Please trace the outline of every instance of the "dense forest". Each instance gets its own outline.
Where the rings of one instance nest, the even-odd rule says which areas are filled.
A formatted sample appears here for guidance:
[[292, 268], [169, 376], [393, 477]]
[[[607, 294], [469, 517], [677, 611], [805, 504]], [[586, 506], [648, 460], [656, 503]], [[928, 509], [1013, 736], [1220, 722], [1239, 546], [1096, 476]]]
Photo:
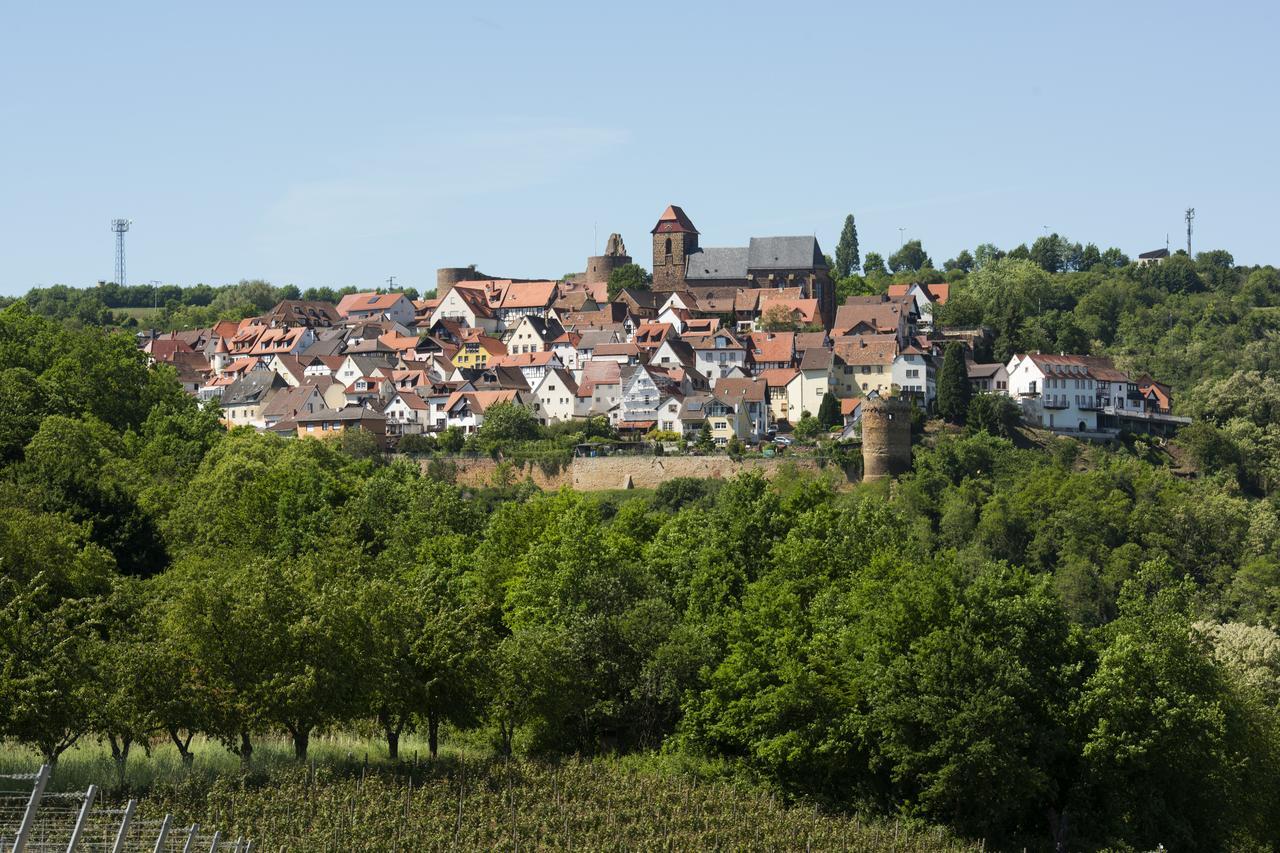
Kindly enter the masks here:
[[543, 757], [657, 750], [728, 764], [736, 773], [828, 810], [872, 810], [941, 825], [1000, 849], [1136, 847], [1267, 850], [1280, 838], [1280, 507], [1280, 396], [1271, 359], [1280, 353], [1280, 276], [1273, 268], [1236, 268], [1224, 253], [1178, 256], [1152, 268], [1082, 257], [980, 250], [935, 274], [926, 256], [841, 279], [844, 292], [876, 290], [901, 277], [951, 279], [954, 293], [938, 321], [993, 328], [992, 358], [1027, 349], [1105, 353], [1173, 384], [1179, 410], [1198, 419], [1177, 440], [1201, 474], [1175, 475], [1167, 453], [1138, 440], [1110, 450], [1058, 439], [1049, 449], [1026, 449], [977, 429], [944, 431], [916, 449], [913, 471], [898, 481], [837, 490], [820, 477], [671, 481], [653, 493], [545, 493], [523, 483], [468, 490], [452, 483], [447, 466], [388, 461], [361, 442], [293, 441], [220, 426], [216, 409], [201, 408], [104, 318], [57, 311], [80, 297], [34, 293], [0, 311], [0, 737], [37, 747], [51, 762], [80, 738], [101, 738], [123, 766], [133, 748], [161, 736], [185, 754], [195, 733], [217, 738], [251, 767], [255, 738], [285, 732], [302, 758], [314, 733], [372, 724], [393, 750], [405, 731], [470, 731], [498, 752]]

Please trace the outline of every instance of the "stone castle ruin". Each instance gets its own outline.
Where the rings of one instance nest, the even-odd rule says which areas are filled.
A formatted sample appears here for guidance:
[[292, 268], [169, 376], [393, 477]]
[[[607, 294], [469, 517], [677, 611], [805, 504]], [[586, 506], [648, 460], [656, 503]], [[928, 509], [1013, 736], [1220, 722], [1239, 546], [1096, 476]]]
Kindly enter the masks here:
[[863, 401], [861, 406], [863, 478], [870, 481], [898, 475], [907, 472], [911, 466], [911, 404], [909, 400], [882, 397], [873, 391]]

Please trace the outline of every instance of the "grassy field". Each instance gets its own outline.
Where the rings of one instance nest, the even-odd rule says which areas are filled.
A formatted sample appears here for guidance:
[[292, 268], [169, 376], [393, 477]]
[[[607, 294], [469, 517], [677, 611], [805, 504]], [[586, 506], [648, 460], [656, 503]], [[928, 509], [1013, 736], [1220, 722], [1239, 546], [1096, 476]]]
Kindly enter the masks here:
[[[142, 817], [167, 814], [255, 839], [262, 851], [576, 850], [733, 850], [954, 851], [980, 849], [958, 842], [942, 831], [883, 820], [824, 814], [811, 806], [788, 804], [768, 791], [723, 779], [657, 756], [551, 762], [497, 759], [463, 747], [449, 747], [437, 761], [427, 761], [421, 744], [409, 738], [400, 763], [392, 764], [372, 742], [345, 736], [313, 740], [311, 762], [300, 767], [285, 741], [263, 741], [255, 750], [255, 772], [240, 775], [236, 759], [216, 744], [199, 742], [193, 768], [183, 768], [172, 745], [161, 745], [132, 761], [124, 788], [118, 786], [109, 753], [93, 743], [73, 749], [60, 761], [52, 783], [54, 790], [79, 790], [91, 783], [103, 785], [111, 802], [137, 796]], [[36, 757], [12, 746], [0, 752], [0, 773], [32, 769]]]

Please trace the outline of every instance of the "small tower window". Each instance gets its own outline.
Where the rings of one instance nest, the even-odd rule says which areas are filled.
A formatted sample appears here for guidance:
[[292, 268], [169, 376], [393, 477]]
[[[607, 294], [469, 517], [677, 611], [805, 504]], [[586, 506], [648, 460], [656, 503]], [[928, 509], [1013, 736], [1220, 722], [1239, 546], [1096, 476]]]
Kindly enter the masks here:
[[664, 251], [665, 255], [670, 256], [672, 253], [672, 244], [671, 239], [669, 236], [665, 241]]

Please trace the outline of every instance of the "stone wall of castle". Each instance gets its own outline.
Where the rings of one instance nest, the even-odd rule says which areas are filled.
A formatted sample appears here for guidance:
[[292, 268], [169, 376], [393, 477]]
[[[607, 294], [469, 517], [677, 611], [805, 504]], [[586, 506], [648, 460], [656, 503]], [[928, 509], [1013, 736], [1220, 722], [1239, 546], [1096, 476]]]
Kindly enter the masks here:
[[[768, 478], [776, 477], [780, 472], [794, 470], [816, 473], [826, 470], [833, 472], [838, 479], [850, 480], [848, 473], [808, 457], [749, 458], [736, 461], [726, 456], [645, 456], [575, 457], [569, 466], [557, 469], [533, 463], [527, 464], [514, 463], [505, 468], [502, 475], [516, 483], [531, 478], [539, 488], [553, 490], [566, 486], [582, 491], [597, 491], [633, 488], [655, 488], [668, 480], [681, 477], [729, 479], [744, 471], [758, 471]], [[474, 487], [491, 486], [498, 483], [500, 463], [488, 457], [476, 458], [454, 457], [442, 463], [453, 466], [457, 485]], [[420, 463], [425, 472], [431, 463], [424, 458]]]

